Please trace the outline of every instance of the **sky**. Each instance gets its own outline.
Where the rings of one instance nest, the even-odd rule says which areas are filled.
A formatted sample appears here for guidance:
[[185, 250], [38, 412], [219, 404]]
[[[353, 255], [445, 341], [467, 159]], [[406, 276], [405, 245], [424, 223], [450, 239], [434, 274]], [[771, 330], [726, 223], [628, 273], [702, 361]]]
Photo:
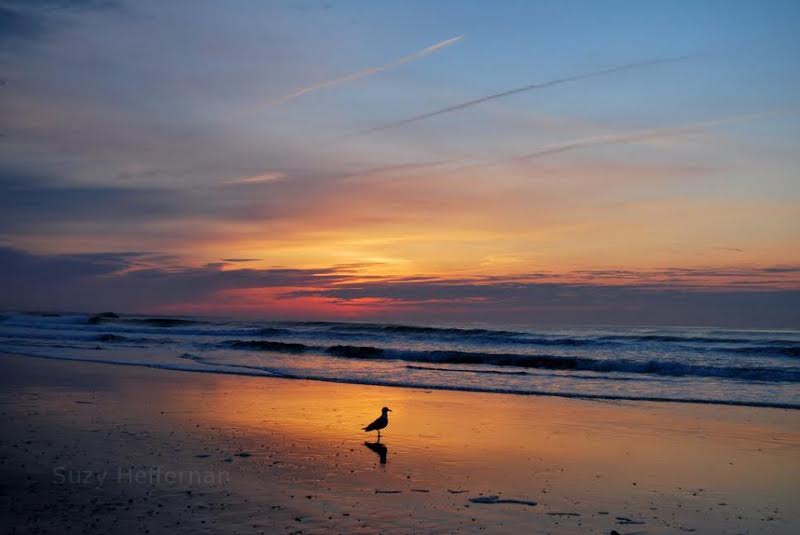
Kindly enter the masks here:
[[0, 309], [99, 311], [429, 323], [716, 325], [759, 328], [800, 327], [800, 121], [799, 4], [795, 2], [683, 1], [624, 2], [460, 1], [416, 2], [290, 1], [0, 0]]

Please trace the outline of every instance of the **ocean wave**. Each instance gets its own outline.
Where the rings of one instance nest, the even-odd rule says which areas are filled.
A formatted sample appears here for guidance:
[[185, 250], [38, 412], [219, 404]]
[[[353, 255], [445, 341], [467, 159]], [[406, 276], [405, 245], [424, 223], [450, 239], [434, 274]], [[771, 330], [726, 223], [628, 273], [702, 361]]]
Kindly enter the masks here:
[[103, 333], [105, 334], [100, 334], [93, 337], [91, 339], [99, 342], [114, 343], [124, 343], [147, 344], [167, 344], [175, 342], [172, 339], [164, 338], [129, 337], [111, 333]]
[[260, 336], [278, 336], [295, 334], [293, 330], [282, 328], [265, 327], [261, 328], [257, 328], [254, 334]]
[[719, 350], [737, 353], [760, 355], [775, 355], [793, 357], [800, 357], [800, 346], [796, 345], [789, 345], [779, 346], [781, 345], [769, 346], [760, 345], [758, 346], [744, 346], [732, 348], [725, 348]]
[[533, 355], [452, 351], [385, 351], [378, 358], [391, 358], [408, 361], [456, 364], [489, 365], [496, 366], [569, 371], [608, 372], [652, 375], [674, 377], [692, 376], [697, 377], [714, 377], [740, 380], [774, 382], [800, 382], [800, 369], [791, 369], [749, 366], [720, 366], [688, 364], [654, 359], [638, 361], [623, 359], [600, 359], [552, 355]]
[[[126, 366], [132, 366], [200, 373], [280, 378], [285, 379], [300, 379], [349, 384], [361, 384], [429, 390], [437, 390], [541, 396], [589, 400], [662, 402], [771, 408], [800, 410], [800, 404], [749, 400], [737, 400], [706, 398], [678, 397], [614, 394], [596, 394], [552, 391], [537, 389], [515, 388], [501, 388], [459, 385], [433, 385], [422, 383], [380, 380], [369, 380], [357, 378], [317, 376], [313, 374], [287, 374], [264, 367], [250, 366], [233, 367], [206, 363], [206, 367], [197, 367], [197, 363], [186, 365], [132, 361], [120, 361], [98, 358], [84, 358], [61, 355], [50, 355], [14, 352], [0, 352], [8, 356], [39, 358], [43, 359]], [[198, 360], [189, 356], [190, 361]]]
[[422, 364], [442, 364], [524, 370], [552, 370], [576, 377], [581, 372], [662, 377], [693, 377], [770, 382], [800, 382], [800, 367], [791, 365], [800, 355], [800, 332], [723, 331], [662, 329], [621, 331], [600, 329], [527, 332], [478, 328], [438, 327], [371, 323], [215, 321], [191, 318], [123, 316], [112, 313], [82, 314], [3, 313], [7, 316], [0, 329], [0, 339], [52, 340], [54, 345], [77, 341], [103, 345], [111, 351], [136, 345], [184, 344], [187, 349], [226, 349], [353, 359], [399, 360]]
[[[406, 369], [417, 370], [446, 372], [467, 373], [497, 375], [526, 376], [532, 376], [541, 377], [546, 374], [523, 371], [490, 370], [478, 368], [461, 368], [445, 367], [406, 365]], [[605, 380], [618, 381], [637, 381], [660, 380], [656, 378], [631, 377], [610, 375], [579, 375], [573, 374], [568, 377], [571, 379], [601, 381]], [[558, 377], [563, 378], [563, 375], [550, 374], [551, 377]]]
[[103, 314], [94, 315], [88, 318], [86, 322], [91, 325], [95, 325], [103, 323], [117, 323], [141, 325], [166, 328], [188, 326], [209, 323], [204, 321], [175, 318], [162, 317], [150, 318], [122, 318], [113, 313], [101, 313]]
[[437, 339], [448, 341], [487, 342], [496, 344], [553, 346], [616, 345], [621, 342], [557, 335], [540, 335], [522, 332], [503, 330], [452, 328], [426, 327], [420, 326], [384, 324], [372, 324], [317, 322], [296, 322], [291, 325], [306, 327], [314, 327], [319, 329], [307, 331], [297, 331], [293, 333], [311, 336], [330, 335], [343, 338], [375, 338], [384, 335], [390, 335], [414, 338], [421, 338], [427, 341], [433, 341]]
[[[14, 336], [24, 336], [32, 338], [46, 338], [51, 335], [41, 333], [48, 332], [64, 333], [54, 335], [59, 337], [79, 335], [83, 333], [91, 333], [87, 336], [94, 336], [98, 334], [113, 334], [166, 335], [178, 337], [231, 337], [290, 336], [296, 333], [290, 329], [258, 326], [246, 327], [227, 326], [223, 324], [199, 323], [188, 323], [184, 326], [162, 327], [154, 327], [151, 323], [129, 322], [110, 322], [88, 323], [85, 316], [73, 322], [31, 322], [16, 318], [3, 324], [3, 328], [16, 329], [10, 333]], [[26, 332], [18, 332], [19, 329], [26, 329]], [[7, 334], [0, 331], [0, 337]]]
[[0, 332], [0, 338], [5, 339], [14, 339], [25, 340], [42, 344], [49, 342], [78, 341], [115, 343], [156, 344], [165, 344], [172, 343], [173, 339], [165, 338], [143, 337], [135, 337], [125, 336], [113, 333], [104, 333], [78, 332], [70, 331], [66, 333], [35, 333], [35, 334], [15, 332]]
[[323, 352], [336, 357], [354, 359], [377, 360], [400, 360], [413, 362], [492, 366], [569, 371], [641, 374], [674, 377], [692, 376], [699, 377], [714, 377], [740, 380], [774, 382], [800, 382], [800, 369], [751, 366], [721, 366], [689, 364], [672, 361], [652, 359], [646, 360], [608, 359], [542, 354], [494, 353], [444, 350], [409, 350], [368, 346], [355, 346], [337, 345], [325, 347], [262, 340], [225, 342], [227, 348], [288, 353]]
[[0, 346], [0, 350], [4, 346], [12, 346], [31, 347], [51, 349], [78, 349], [83, 350], [98, 351], [103, 349], [103, 347], [96, 345], [78, 345], [58, 343], [35, 341], [36, 340], [13, 339], [8, 339], [3, 341], [3, 346]]
[[326, 353], [336, 356], [350, 358], [380, 358], [384, 353], [384, 349], [370, 346], [356, 346], [337, 345], [326, 348]]
[[302, 353], [309, 349], [308, 345], [297, 343], [291, 343], [263, 340], [232, 340], [225, 342], [221, 345], [236, 349], [263, 351], [287, 353]]
[[406, 365], [407, 369], [417, 370], [450, 372], [465, 373], [490, 374], [493, 375], [511, 375], [516, 376], [531, 375], [531, 373], [526, 371], [515, 371], [495, 370], [475, 369], [453, 368], [445, 368], [428, 366]]
[[581, 336], [575, 336], [565, 333], [549, 333], [481, 328], [437, 327], [397, 324], [331, 322], [285, 322], [287, 326], [316, 328], [331, 332], [359, 332], [422, 335], [439, 335], [445, 337], [487, 338], [496, 339], [508, 338], [517, 341], [535, 344], [578, 345], [611, 342], [661, 342], [734, 344], [750, 342], [763, 343], [788, 343], [785, 337], [792, 335], [782, 332], [742, 331], [704, 331], [704, 334], [694, 334], [690, 331], [685, 334], [675, 334], [667, 332], [638, 332], [630, 333], [598, 332]]
[[510, 346], [597, 348], [652, 349], [657, 346], [692, 351], [732, 351], [736, 353], [766, 353], [788, 356], [800, 356], [800, 333], [785, 331], [713, 331], [688, 329], [684, 332], [650, 330], [646, 331], [618, 332], [611, 330], [595, 329], [585, 332], [577, 332], [573, 329], [559, 332], [528, 331], [503, 329], [425, 326], [397, 324], [332, 322], [247, 322], [162, 316], [146, 317], [121, 315], [110, 312], [95, 314], [4, 313], [3, 326], [53, 330], [88, 330], [127, 333], [243, 337], [297, 337], [317, 340], [326, 339], [330, 342], [362, 339], [368, 341], [383, 339], [479, 345]]
[[725, 337], [686, 335], [656, 334], [611, 334], [607, 335], [599, 335], [591, 338], [598, 341], [648, 342], [658, 342], [688, 344], [738, 344], [747, 343], [770, 344], [785, 344], [790, 341], [784, 338], [774, 338], [757, 336]]
[[468, 337], [481, 336], [495, 337], [514, 336], [522, 336], [526, 333], [513, 331], [472, 328], [433, 327], [397, 324], [359, 323], [335, 322], [288, 322], [292, 324], [300, 326], [319, 327], [331, 332], [343, 331], [348, 332], [365, 332], [411, 334], [424, 334], [455, 335]]

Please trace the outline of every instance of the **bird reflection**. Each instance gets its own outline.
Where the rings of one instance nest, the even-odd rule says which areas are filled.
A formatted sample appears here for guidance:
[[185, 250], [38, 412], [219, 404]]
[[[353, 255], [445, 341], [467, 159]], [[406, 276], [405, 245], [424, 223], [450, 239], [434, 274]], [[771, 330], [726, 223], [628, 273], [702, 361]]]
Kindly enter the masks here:
[[379, 442], [365, 442], [364, 446], [376, 453], [380, 459], [380, 464], [387, 464], [388, 447], [383, 444]]

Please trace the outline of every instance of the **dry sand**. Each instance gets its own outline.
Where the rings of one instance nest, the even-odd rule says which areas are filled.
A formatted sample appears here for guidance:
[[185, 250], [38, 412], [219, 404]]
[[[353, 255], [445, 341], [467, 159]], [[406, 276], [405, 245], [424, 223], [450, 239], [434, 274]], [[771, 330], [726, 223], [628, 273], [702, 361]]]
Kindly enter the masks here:
[[[2, 357], [0, 361], [0, 531], [10, 533], [403, 533], [612, 533], [800, 533], [800, 411], [636, 402], [606, 402], [349, 385], [305, 381], [213, 375], [116, 366]], [[393, 410], [381, 447], [364, 443], [375, 440], [358, 429], [379, 415], [384, 404]]]

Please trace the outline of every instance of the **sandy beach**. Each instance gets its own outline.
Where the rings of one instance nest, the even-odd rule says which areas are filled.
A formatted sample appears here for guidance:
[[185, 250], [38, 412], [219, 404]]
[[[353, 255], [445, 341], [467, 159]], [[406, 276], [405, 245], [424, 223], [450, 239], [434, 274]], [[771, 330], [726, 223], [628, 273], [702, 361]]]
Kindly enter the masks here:
[[[794, 533], [800, 525], [800, 413], [791, 410], [634, 402], [609, 402], [337, 384], [309, 381], [219, 375], [4, 357], [0, 360], [2, 523], [7, 533], [395, 533], [513, 532], [558, 533]], [[359, 428], [371, 421], [384, 404], [394, 410], [380, 446]]]

